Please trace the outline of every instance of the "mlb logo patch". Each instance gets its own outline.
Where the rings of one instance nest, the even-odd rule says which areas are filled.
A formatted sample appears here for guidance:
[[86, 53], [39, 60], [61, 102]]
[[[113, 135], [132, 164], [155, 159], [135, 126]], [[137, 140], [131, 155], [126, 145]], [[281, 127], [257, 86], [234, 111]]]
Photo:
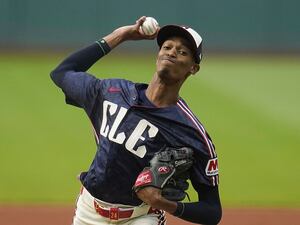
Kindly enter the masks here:
[[209, 176], [213, 176], [218, 174], [218, 159], [216, 158], [212, 159], [210, 159], [207, 164], [206, 169], [206, 175]]

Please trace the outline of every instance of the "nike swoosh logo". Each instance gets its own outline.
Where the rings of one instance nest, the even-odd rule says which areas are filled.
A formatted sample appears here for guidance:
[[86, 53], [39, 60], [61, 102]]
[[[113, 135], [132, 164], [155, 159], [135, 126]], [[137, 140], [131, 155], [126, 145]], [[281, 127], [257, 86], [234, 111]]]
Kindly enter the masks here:
[[121, 89], [116, 87], [109, 87], [108, 92], [121, 92]]

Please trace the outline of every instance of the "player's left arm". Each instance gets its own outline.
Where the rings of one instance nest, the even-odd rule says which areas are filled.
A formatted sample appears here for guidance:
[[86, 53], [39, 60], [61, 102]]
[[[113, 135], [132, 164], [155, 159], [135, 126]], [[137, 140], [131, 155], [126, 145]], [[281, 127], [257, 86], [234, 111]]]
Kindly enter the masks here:
[[[201, 164], [198, 158], [197, 163], [191, 164], [195, 159], [196, 154], [191, 154], [190, 148], [185, 147], [179, 149], [167, 148], [155, 154], [155, 155], [150, 162], [150, 167], [146, 167], [139, 175], [135, 183], [134, 188], [137, 195], [141, 200], [154, 208], [165, 210], [169, 213], [188, 221], [195, 223], [206, 224], [218, 224], [221, 218], [222, 213], [219, 195], [218, 186], [214, 185], [216, 183], [211, 183], [211, 177], [199, 175], [198, 170], [204, 171], [208, 160], [204, 160]], [[166, 195], [164, 191], [168, 184], [170, 177], [171, 176], [175, 183], [178, 184], [180, 178], [184, 179], [190, 176], [194, 188], [198, 193], [198, 201], [191, 203], [182, 203], [180, 198], [171, 197], [179, 192], [173, 192]], [[176, 184], [172, 189], [180, 188]], [[194, 165], [193, 170], [188, 170]], [[185, 176], [188, 171], [189, 176]], [[161, 170], [166, 167], [167, 169]], [[169, 161], [168, 159], [173, 159]], [[173, 171], [175, 167], [175, 172]]]
[[199, 199], [198, 202], [186, 203], [170, 201], [162, 197], [160, 189], [153, 187], [147, 187], [140, 190], [137, 194], [140, 199], [146, 203], [154, 208], [161, 209], [175, 216], [187, 221], [200, 224], [215, 225], [219, 223], [221, 219], [222, 215], [222, 209], [219, 194], [218, 187], [213, 187], [202, 185], [196, 188], [197, 190]]
[[214, 225], [220, 222], [222, 215], [222, 209], [219, 194], [218, 186], [213, 187], [211, 186], [201, 185], [197, 187], [198, 197], [198, 202], [186, 203], [178, 202], [177, 210], [173, 215], [190, 222], [204, 224], [209, 225], [207, 224]]

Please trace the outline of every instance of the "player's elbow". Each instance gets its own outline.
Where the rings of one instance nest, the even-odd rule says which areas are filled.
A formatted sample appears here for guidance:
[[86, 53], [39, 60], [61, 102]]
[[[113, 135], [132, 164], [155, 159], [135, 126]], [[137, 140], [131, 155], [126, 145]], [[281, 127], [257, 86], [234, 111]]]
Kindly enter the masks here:
[[192, 221], [190, 222], [198, 222], [202, 224], [203, 225], [215, 225], [219, 224], [222, 218], [222, 210], [221, 205], [220, 207], [216, 207], [208, 209], [203, 217], [197, 217], [199, 218]]
[[56, 85], [60, 87], [61, 86], [62, 78], [63, 80], [63, 75], [60, 70], [58, 70], [57, 68], [55, 69], [50, 72], [50, 76], [52, 80]]
[[212, 218], [211, 225], [215, 225], [219, 224], [222, 218], [222, 208], [220, 207], [217, 208], [215, 208], [213, 213], [212, 211], [213, 216], [214, 215]]
[[57, 74], [55, 70], [56, 69], [52, 70], [50, 73], [50, 76], [53, 81], [55, 81]]

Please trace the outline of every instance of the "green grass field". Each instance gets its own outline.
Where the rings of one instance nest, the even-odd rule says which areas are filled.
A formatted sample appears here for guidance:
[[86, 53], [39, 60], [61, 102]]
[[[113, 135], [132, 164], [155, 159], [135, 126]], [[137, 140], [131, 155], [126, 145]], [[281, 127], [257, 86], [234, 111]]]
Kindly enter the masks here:
[[[221, 198], [224, 206], [300, 207], [299, 151], [300, 143], [300, 94], [299, 90], [300, 78], [300, 57], [252, 56], [233, 55], [229, 56], [206, 55], [200, 72], [186, 82], [181, 94], [208, 130], [215, 143], [219, 157]], [[80, 186], [75, 176], [81, 171], [87, 169], [95, 153], [95, 146], [89, 121], [82, 110], [65, 104], [63, 94], [50, 80], [49, 73], [63, 58], [66, 54], [1, 54], [0, 59], [1, 74], [0, 79], [0, 98], [1, 102], [0, 119], [0, 203], [63, 203], [70, 204], [74, 202]], [[112, 53], [94, 66], [89, 72], [103, 78], [116, 77], [124, 78], [140, 82], [148, 82], [153, 74], [155, 58], [148, 56], [128, 56]], [[196, 198], [192, 193], [192, 199]]]

